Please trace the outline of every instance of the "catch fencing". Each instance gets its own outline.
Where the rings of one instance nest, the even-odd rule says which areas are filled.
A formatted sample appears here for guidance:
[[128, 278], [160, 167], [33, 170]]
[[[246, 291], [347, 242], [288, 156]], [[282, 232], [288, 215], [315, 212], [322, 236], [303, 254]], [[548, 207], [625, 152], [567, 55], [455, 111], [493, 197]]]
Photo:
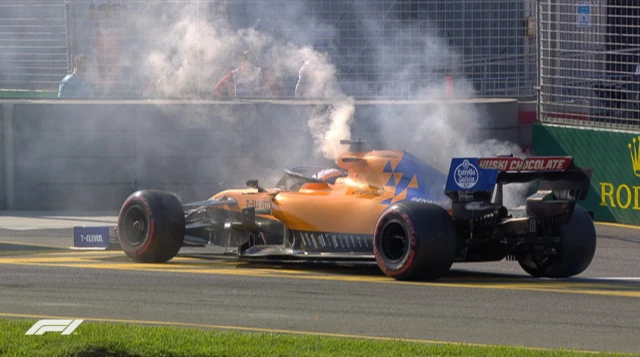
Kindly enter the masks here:
[[[272, 55], [277, 48], [311, 45], [328, 54], [337, 71], [337, 80], [344, 92], [357, 98], [407, 98], [433, 88], [429, 96], [442, 94], [448, 76], [460, 95], [463, 81], [475, 90], [468, 95], [482, 97], [534, 97], [537, 77], [536, 62], [535, 0], [529, 0], [285, 0], [112, 0], [111, 19], [102, 11], [100, 21], [91, 18], [91, 0], [0, 0], [0, 89], [47, 90], [55, 92], [61, 79], [72, 70], [73, 58], [82, 53], [90, 59], [89, 80], [96, 85], [95, 96], [108, 95], [123, 98], [137, 98], [149, 96], [212, 98], [214, 85], [230, 69], [239, 66], [239, 53], [248, 46], [259, 44], [260, 51]], [[284, 97], [294, 97], [299, 63], [289, 67], [277, 77]], [[168, 82], [186, 82], [184, 90], [158, 92], [158, 80]], [[108, 74], [115, 69], [119, 78], [116, 87], [109, 86]], [[118, 7], [121, 3], [127, 5], [124, 17], [119, 17]], [[273, 37], [267, 41], [246, 29], [255, 29], [259, 34]], [[95, 1], [99, 8], [106, 1]], [[119, 26], [122, 36], [114, 35]], [[26, 65], [26, 58], [34, 65]]]
[[51, 0], [24, 0], [16, 1], [0, 0], [0, 91], [32, 90], [46, 90], [57, 89], [59, 83], [69, 67], [69, 58], [71, 47], [68, 42], [68, 9], [63, 1]]
[[[455, 85], [463, 79], [471, 83], [476, 95], [488, 97], [525, 97], [534, 95], [536, 75], [535, 64], [535, 33], [530, 26], [534, 23], [535, 10], [534, 1], [476, 0], [405, 0], [401, 1], [337, 0], [308, 0], [291, 10], [287, 26], [295, 28], [303, 35], [290, 40], [311, 43], [326, 38], [335, 52], [334, 58], [339, 71], [339, 80], [346, 92], [359, 97], [402, 97], [414, 94], [437, 83], [445, 83], [447, 75], [451, 77]], [[267, 0], [245, 0], [235, 2], [230, 9], [230, 18], [240, 26], [257, 26], [286, 38], [288, 32], [278, 23], [282, 17], [281, 6], [269, 6], [275, 2]], [[309, 20], [318, 28], [314, 34], [301, 30]], [[305, 15], [300, 25], [293, 20], [301, 10]], [[283, 0], [282, 5], [291, 3]]]
[[637, 0], [540, 0], [538, 4], [540, 41], [539, 102], [540, 120], [544, 122], [585, 125], [599, 127], [637, 128], [640, 123], [639, 89], [640, 77], [640, 6]]

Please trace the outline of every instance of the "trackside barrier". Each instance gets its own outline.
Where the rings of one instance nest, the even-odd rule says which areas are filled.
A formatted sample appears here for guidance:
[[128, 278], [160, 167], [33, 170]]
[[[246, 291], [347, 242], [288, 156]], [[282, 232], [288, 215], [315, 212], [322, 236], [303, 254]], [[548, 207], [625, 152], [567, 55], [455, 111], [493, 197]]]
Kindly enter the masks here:
[[547, 124], [535, 124], [533, 128], [533, 151], [535, 155], [568, 155], [573, 156], [577, 166], [594, 167], [590, 193], [587, 199], [583, 204], [586, 210], [593, 212], [595, 221], [620, 223], [634, 225], [640, 225], [640, 131], [636, 132], [612, 131], [589, 128], [570, 127]]
[[[0, 100], [2, 117], [1, 134], [3, 149], [0, 180], [0, 209], [27, 210], [117, 210], [129, 194], [138, 189], [151, 188], [169, 190], [176, 193], [184, 202], [200, 200], [226, 188], [243, 187], [248, 179], [259, 179], [262, 185], [274, 185], [282, 175], [284, 167], [296, 165], [323, 166], [331, 164], [314, 150], [317, 146], [309, 128], [309, 118], [324, 115], [332, 102], [250, 100], [236, 101], [126, 101]], [[472, 100], [451, 98], [443, 101], [356, 101], [351, 137], [367, 140], [374, 148], [401, 147], [413, 151], [428, 147], [431, 134], [419, 135], [414, 128], [427, 126], [428, 120], [442, 117], [444, 107], [453, 120], [469, 120], [465, 117], [480, 112], [478, 124], [483, 130], [474, 133], [474, 139], [498, 139], [518, 143], [518, 107], [515, 99], [484, 99]]]
[[82, 250], [106, 250], [109, 245], [109, 226], [103, 226], [89, 227], [81, 226], [77, 226], [73, 228], [74, 240], [74, 245], [71, 249]]

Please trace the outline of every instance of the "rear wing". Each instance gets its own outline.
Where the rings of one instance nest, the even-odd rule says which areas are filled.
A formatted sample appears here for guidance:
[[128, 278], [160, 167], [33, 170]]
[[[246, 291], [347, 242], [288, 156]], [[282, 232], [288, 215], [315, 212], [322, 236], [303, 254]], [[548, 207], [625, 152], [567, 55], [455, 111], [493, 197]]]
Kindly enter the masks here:
[[589, 191], [593, 168], [578, 168], [570, 156], [544, 156], [522, 158], [497, 156], [499, 157], [465, 158], [453, 158], [451, 164], [445, 188], [445, 193], [453, 202], [485, 201], [490, 203], [497, 185], [500, 196], [502, 185], [512, 183], [524, 183], [539, 180], [538, 191], [551, 191], [555, 200], [585, 200]]

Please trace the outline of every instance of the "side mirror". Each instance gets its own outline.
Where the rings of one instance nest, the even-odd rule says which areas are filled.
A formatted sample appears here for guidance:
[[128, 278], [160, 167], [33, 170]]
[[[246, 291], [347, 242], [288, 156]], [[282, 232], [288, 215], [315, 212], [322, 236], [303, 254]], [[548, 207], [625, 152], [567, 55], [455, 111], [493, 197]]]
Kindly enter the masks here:
[[265, 190], [261, 187], [259, 185], [259, 181], [257, 180], [248, 180], [246, 183], [247, 187], [254, 188], [258, 189], [258, 192], [265, 192]]

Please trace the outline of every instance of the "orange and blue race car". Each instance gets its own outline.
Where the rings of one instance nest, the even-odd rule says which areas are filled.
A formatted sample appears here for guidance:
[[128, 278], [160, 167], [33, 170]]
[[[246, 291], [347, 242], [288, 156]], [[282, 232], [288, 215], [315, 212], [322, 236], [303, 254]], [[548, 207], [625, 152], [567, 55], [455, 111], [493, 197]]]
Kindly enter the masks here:
[[[203, 201], [183, 203], [173, 193], [156, 190], [141, 190], [129, 195], [121, 209], [116, 230], [119, 242], [126, 255], [136, 262], [161, 263], [171, 260], [184, 246], [221, 247], [241, 260], [284, 262], [323, 262], [362, 263], [376, 265], [388, 276], [404, 280], [434, 280], [447, 274], [453, 263], [515, 260], [528, 274], [538, 277], [570, 277], [581, 273], [591, 264], [596, 248], [596, 234], [591, 215], [576, 202], [587, 198], [593, 169], [576, 167], [571, 157], [528, 157], [524, 159], [511, 156], [453, 158], [447, 176], [407, 152], [392, 150], [364, 150], [362, 141], [342, 141], [350, 150], [337, 159], [335, 168], [319, 169], [304, 167], [285, 169], [283, 176], [274, 188], [262, 188], [257, 180], [248, 180], [246, 188], [222, 191]], [[537, 191], [529, 196], [524, 206], [507, 208], [503, 204], [503, 186], [507, 184], [537, 182]]]

